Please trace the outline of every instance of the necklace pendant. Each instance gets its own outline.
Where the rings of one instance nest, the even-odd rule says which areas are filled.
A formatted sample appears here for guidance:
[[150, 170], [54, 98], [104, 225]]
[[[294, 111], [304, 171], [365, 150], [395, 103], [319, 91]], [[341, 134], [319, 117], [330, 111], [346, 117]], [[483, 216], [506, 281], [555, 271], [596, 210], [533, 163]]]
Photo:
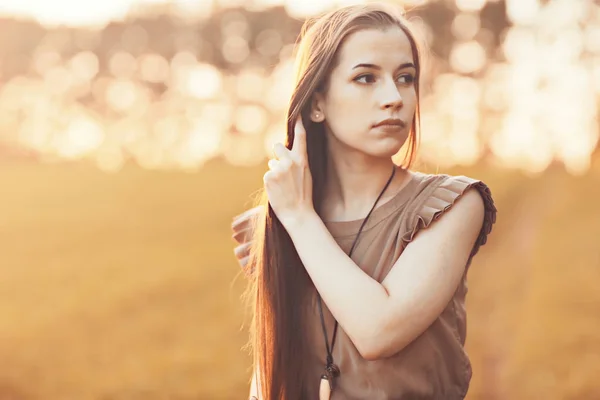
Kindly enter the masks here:
[[321, 377], [319, 391], [319, 400], [328, 400], [331, 398], [331, 394], [335, 388], [335, 380], [340, 374], [340, 370], [338, 366], [330, 362], [325, 369], [325, 373]]
[[332, 363], [331, 363], [326, 366], [326, 374], [331, 377], [334, 378], [336, 378], [340, 376], [340, 369], [336, 364]]
[[332, 380], [327, 374], [323, 374], [321, 377], [320, 381], [319, 392], [319, 400], [330, 400], [331, 396], [332, 388], [333, 385]]

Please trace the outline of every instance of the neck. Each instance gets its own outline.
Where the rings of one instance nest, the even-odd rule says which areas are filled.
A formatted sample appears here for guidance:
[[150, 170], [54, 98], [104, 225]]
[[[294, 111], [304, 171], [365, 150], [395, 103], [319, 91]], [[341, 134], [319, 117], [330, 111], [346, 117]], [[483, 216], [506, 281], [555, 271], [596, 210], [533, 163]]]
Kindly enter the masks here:
[[[393, 171], [396, 167], [391, 158], [375, 158], [362, 155], [354, 157], [337, 157], [330, 153], [327, 169], [327, 181], [323, 214], [324, 220], [337, 221], [353, 220], [364, 218], [385, 186]], [[404, 181], [404, 171], [398, 169], [390, 185], [379, 202], [378, 206], [384, 203], [392, 197], [397, 188], [395, 183]]]

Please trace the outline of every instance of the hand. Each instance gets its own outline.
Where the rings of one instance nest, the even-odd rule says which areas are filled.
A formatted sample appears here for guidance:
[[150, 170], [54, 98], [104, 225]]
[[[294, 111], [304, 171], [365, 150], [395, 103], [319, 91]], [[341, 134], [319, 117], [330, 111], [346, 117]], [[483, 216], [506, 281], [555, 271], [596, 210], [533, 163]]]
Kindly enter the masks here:
[[288, 225], [300, 221], [304, 216], [314, 212], [314, 207], [312, 199], [312, 178], [308, 163], [306, 144], [306, 132], [299, 116], [295, 126], [292, 149], [288, 150], [283, 144], [277, 143], [274, 147], [275, 159], [271, 159], [268, 163], [269, 169], [265, 174], [263, 178], [265, 189], [270, 203], [276, 215], [287, 230]]

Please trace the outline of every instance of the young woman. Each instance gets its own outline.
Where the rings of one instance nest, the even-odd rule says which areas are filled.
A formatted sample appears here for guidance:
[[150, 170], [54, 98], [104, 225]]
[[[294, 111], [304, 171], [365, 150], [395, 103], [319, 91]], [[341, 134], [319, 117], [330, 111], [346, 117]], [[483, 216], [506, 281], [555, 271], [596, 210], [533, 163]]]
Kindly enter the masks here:
[[[466, 395], [471, 375], [470, 363], [464, 348], [466, 332], [465, 303], [467, 270], [475, 253], [485, 242], [497, 215], [489, 189], [482, 182], [464, 176], [430, 175], [410, 170], [419, 133], [419, 89], [420, 61], [416, 42], [405, 19], [393, 9], [372, 4], [342, 8], [308, 23], [302, 31], [297, 57], [296, 86], [289, 106], [286, 145], [277, 144], [264, 179], [264, 204], [234, 218], [233, 231], [239, 245], [234, 252], [250, 277], [254, 316], [251, 334], [255, 371], [251, 395], [261, 399], [462, 399]], [[405, 145], [408, 150], [405, 164], [397, 167], [392, 159]]]

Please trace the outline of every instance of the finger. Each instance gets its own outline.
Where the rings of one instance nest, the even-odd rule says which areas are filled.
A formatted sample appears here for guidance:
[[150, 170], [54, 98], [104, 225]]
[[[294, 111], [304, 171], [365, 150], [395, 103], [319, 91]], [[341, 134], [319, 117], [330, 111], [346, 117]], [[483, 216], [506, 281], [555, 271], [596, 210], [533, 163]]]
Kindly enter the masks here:
[[245, 228], [247, 229], [237, 230], [232, 234], [232, 239], [241, 244], [242, 243], [246, 242], [252, 239], [253, 232], [253, 228]]
[[276, 143], [273, 147], [274, 154], [277, 159], [282, 160], [282, 159], [291, 158], [291, 154], [289, 150], [281, 143]]
[[295, 156], [296, 160], [305, 160], [307, 156], [306, 149], [306, 131], [302, 122], [301, 116], [299, 116], [296, 122], [294, 133], [294, 138], [291, 153]]
[[275, 159], [270, 159], [268, 162], [268, 166], [270, 170], [275, 172], [279, 172], [280, 168], [279, 163], [279, 161]]
[[258, 217], [259, 217], [260, 213], [264, 212], [264, 206], [257, 206], [246, 211], [234, 217], [231, 224], [231, 229], [235, 232], [248, 230], [252, 230], [254, 224]]
[[243, 259], [243, 258], [248, 256], [250, 253], [253, 244], [250, 240], [250, 242], [244, 243], [239, 245], [234, 248], [234, 254], [238, 260]]
[[247, 256], [239, 260], [239, 263], [242, 268], [246, 274], [247, 275], [251, 275], [252, 271], [250, 270], [246, 270], [246, 268], [248, 265], [250, 258], [251, 257]]
[[263, 184], [264, 182], [265, 186], [269, 186], [273, 183], [277, 176], [277, 174], [271, 170], [268, 170], [263, 176]]
[[280, 160], [274, 160], [276, 159], [269, 160], [268, 165], [271, 170], [277, 173], [282, 173], [288, 171], [291, 166], [293, 161], [289, 158], [285, 158]]

